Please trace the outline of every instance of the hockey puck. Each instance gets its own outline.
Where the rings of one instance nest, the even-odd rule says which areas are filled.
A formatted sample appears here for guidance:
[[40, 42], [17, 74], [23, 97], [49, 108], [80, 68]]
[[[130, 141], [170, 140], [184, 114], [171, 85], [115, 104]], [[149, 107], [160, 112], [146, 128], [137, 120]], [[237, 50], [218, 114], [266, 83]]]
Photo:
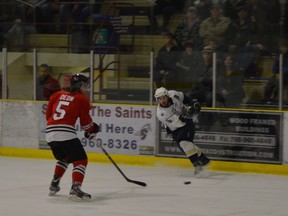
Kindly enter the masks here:
[[184, 184], [186, 185], [191, 184], [191, 181], [185, 181]]

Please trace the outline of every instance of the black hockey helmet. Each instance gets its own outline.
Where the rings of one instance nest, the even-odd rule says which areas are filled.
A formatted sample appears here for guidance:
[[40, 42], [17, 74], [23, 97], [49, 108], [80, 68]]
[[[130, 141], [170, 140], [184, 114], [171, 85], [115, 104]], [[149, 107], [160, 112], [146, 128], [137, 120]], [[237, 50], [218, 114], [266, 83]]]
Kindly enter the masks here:
[[72, 88], [78, 88], [80, 89], [83, 84], [89, 84], [89, 79], [85, 76], [81, 74], [76, 74], [72, 76], [70, 81], [71, 87]]

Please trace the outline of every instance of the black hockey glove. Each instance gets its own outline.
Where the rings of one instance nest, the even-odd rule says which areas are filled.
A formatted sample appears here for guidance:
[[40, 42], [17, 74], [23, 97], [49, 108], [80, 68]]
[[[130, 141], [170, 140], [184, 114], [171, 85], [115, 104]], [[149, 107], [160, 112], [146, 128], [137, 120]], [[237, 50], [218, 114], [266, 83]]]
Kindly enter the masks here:
[[194, 113], [194, 107], [192, 106], [190, 106], [186, 108], [186, 113], [185, 114], [190, 117], [192, 117]]
[[186, 121], [191, 120], [191, 117], [190, 117], [185, 114], [181, 114], [179, 117], [179, 121], [180, 120], [183, 122], [188, 122]]
[[96, 137], [97, 133], [95, 133], [85, 132], [84, 134], [85, 138], [89, 139], [90, 140], [94, 139]]
[[187, 107], [184, 108], [184, 112], [183, 112], [186, 116], [191, 117], [194, 115], [195, 115], [199, 114], [201, 110], [201, 106], [199, 102], [195, 99], [194, 99], [191, 105]]
[[91, 132], [86, 132], [86, 130], [84, 134], [85, 138], [86, 138], [90, 140], [94, 139], [95, 136], [96, 138], [97, 132], [98, 134], [100, 128], [98, 124], [94, 123], [93, 124], [93, 128]]
[[195, 115], [199, 114], [201, 110], [201, 106], [197, 99], [194, 99], [192, 104], [193, 110], [192, 108], [193, 112], [193, 115]]
[[100, 129], [99, 125], [95, 123], [93, 123], [93, 128], [91, 132], [89, 133], [98, 133]]
[[167, 134], [172, 134], [172, 132], [169, 127], [165, 126], [167, 127], [165, 127]]

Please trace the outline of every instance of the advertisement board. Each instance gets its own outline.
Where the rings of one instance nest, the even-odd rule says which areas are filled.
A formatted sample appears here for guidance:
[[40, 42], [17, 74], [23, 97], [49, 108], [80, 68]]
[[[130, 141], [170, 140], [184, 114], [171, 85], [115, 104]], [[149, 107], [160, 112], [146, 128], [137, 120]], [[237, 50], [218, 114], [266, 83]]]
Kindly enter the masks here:
[[[102, 152], [96, 145], [95, 141], [101, 144], [110, 153], [140, 155], [155, 155], [156, 129], [155, 107], [149, 106], [121, 105], [100, 105], [95, 105], [91, 111], [91, 114], [93, 121], [100, 125], [100, 131], [97, 135], [96, 140], [89, 140], [84, 137], [84, 133], [78, 121], [76, 127], [77, 134], [87, 152]], [[40, 126], [39, 149], [45, 149], [49, 148], [45, 140], [45, 135], [46, 123], [45, 116], [46, 104], [43, 103], [40, 120]]]
[[[194, 139], [195, 144], [199, 146], [205, 154], [214, 159], [252, 162], [275, 163], [280, 163], [282, 159], [282, 125], [283, 113], [276, 113], [228, 111], [216, 111], [206, 110], [201, 112], [196, 122], [196, 131]], [[171, 137], [166, 135], [166, 131], [163, 125], [160, 125], [159, 139], [156, 154], [160, 156], [173, 156], [184, 157], [185, 155], [173, 141]]]

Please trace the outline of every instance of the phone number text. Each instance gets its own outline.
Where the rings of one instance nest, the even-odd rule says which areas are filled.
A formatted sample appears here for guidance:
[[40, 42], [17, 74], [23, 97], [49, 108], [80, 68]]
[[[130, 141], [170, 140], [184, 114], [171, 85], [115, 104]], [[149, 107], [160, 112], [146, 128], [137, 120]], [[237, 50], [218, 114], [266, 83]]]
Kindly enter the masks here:
[[[136, 150], [138, 147], [137, 141], [135, 140], [129, 140], [123, 139], [125, 140], [117, 139], [109, 139], [106, 141], [105, 141], [100, 138], [95, 139], [97, 140], [90, 140], [86, 138], [82, 138], [81, 140], [83, 147], [89, 147], [94, 148], [92, 147], [97, 147], [97, 145], [101, 145], [104, 147], [107, 147], [111, 149], [115, 148], [116, 149], [132, 150]], [[97, 141], [97, 144], [96, 143]]]
[[276, 145], [276, 137], [274, 136], [247, 136], [243, 135], [219, 134], [211, 134], [213, 133], [207, 134], [201, 134], [197, 133], [199, 134], [195, 134], [194, 140], [199, 143], [204, 142], [209, 142], [211, 145], [212, 143], [219, 144], [217, 143], [226, 144], [249, 145], [253, 145], [271, 147], [275, 147]]

